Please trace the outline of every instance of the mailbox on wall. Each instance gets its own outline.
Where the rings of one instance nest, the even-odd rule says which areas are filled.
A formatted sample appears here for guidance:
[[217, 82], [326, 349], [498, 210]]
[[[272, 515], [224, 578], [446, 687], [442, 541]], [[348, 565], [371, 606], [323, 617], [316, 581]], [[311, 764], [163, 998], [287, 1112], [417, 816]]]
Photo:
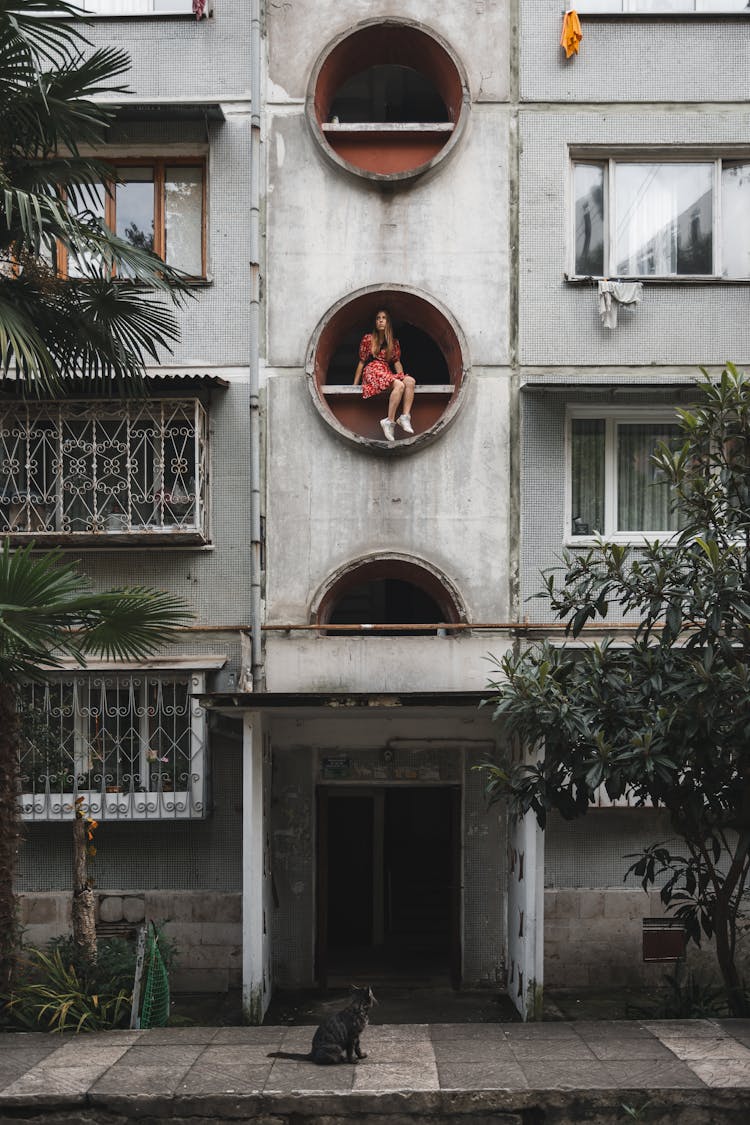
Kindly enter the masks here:
[[643, 918], [643, 934], [642, 938], [643, 962], [675, 962], [681, 960], [685, 954], [686, 934], [684, 925], [679, 919], [663, 917]]

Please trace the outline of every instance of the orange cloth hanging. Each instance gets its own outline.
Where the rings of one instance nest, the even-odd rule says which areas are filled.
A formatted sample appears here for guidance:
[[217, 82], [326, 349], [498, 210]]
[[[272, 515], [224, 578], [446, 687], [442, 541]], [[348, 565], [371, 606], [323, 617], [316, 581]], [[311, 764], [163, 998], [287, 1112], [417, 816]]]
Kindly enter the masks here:
[[576, 10], [567, 10], [564, 16], [560, 43], [565, 51], [567, 60], [574, 54], [578, 54], [582, 33], [581, 24]]

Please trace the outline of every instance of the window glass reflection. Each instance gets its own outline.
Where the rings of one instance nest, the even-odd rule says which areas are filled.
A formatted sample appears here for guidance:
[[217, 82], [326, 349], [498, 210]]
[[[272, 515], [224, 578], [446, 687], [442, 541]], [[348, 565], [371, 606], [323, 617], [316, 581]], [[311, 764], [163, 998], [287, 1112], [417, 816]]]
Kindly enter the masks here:
[[577, 163], [575, 167], [575, 272], [580, 275], [602, 275], [604, 271], [604, 167], [600, 164]]
[[116, 234], [135, 247], [150, 250], [154, 249], [154, 180], [153, 169], [149, 167], [121, 167], [117, 169], [121, 182], [116, 187]]
[[[106, 190], [104, 185], [92, 185], [87, 189], [80, 189], [81, 196], [76, 207], [70, 210], [85, 222], [94, 219], [104, 221], [105, 215]], [[72, 277], [89, 276], [100, 271], [101, 260], [98, 255], [84, 249], [75, 252], [68, 251], [68, 275]]]
[[202, 224], [203, 178], [201, 167], [181, 166], [167, 166], [165, 170], [165, 259], [168, 264], [192, 276], [199, 276], [203, 273], [202, 258]]
[[700, 164], [671, 163], [617, 164], [615, 168], [615, 251], [616, 271], [619, 276], [640, 275], [711, 274], [713, 270], [712, 220], [713, 212], [713, 184], [714, 164], [709, 162]]
[[750, 277], [750, 164], [746, 163], [724, 164], [722, 171], [721, 190], [722, 227], [722, 276], [738, 278]]

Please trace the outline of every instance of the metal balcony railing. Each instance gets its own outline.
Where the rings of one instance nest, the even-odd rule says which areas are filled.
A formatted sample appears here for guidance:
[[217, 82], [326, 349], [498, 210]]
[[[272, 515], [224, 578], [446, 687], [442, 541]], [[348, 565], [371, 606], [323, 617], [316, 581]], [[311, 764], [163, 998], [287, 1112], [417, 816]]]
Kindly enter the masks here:
[[83, 810], [98, 820], [184, 819], [202, 817], [206, 809], [206, 714], [192, 697], [205, 689], [202, 674], [156, 675], [145, 672], [122, 675], [94, 673], [53, 678], [47, 683], [26, 685], [20, 696], [21, 737], [20, 742], [21, 809], [24, 820], [72, 820], [77, 799], [83, 798]]
[[205, 541], [207, 534], [208, 423], [205, 409], [198, 400], [147, 400], [128, 402], [73, 402], [0, 406], [0, 532], [16, 539], [33, 538], [42, 542], [73, 538], [86, 542], [124, 542], [134, 537], [167, 541], [176, 535], [195, 541]]

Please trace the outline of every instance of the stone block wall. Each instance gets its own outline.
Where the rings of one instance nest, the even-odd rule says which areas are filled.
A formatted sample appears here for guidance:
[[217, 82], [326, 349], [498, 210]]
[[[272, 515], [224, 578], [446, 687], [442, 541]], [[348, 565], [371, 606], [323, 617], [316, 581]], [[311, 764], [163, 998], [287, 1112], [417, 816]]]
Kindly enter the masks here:
[[[674, 967], [672, 963], [644, 963], [642, 956], [642, 924], [645, 917], [668, 917], [657, 891], [646, 893], [641, 888], [570, 889], [545, 889], [544, 906], [544, 984], [549, 988], [638, 987], [657, 985]], [[688, 946], [688, 964], [692, 967], [702, 967], [708, 973], [716, 972], [713, 949], [705, 942], [699, 951], [694, 945]]]
[[[240, 893], [179, 891], [107, 892], [97, 894], [97, 921], [113, 933], [119, 925], [125, 933], [129, 926], [136, 926], [146, 918], [161, 926], [163, 933], [177, 946], [177, 964], [170, 978], [174, 992], [221, 992], [241, 985], [241, 897]], [[44, 947], [52, 938], [71, 933], [71, 896], [69, 892], [24, 893], [20, 897], [20, 918], [26, 944]]]

